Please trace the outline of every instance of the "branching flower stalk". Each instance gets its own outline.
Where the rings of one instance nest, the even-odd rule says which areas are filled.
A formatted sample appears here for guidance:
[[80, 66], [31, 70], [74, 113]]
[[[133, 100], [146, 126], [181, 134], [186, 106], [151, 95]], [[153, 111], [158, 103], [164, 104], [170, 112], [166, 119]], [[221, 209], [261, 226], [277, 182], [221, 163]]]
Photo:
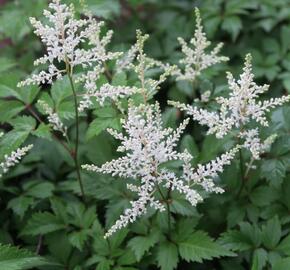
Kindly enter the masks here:
[[[74, 68], [78, 66], [82, 68], [85, 73], [84, 77], [97, 77], [99, 72], [103, 72], [102, 68], [97, 69], [94, 67], [100, 67], [105, 61], [114, 59], [120, 55], [120, 53], [107, 52], [106, 47], [110, 41], [112, 36], [112, 31], [108, 31], [105, 36], [101, 36], [101, 29], [104, 25], [103, 21], [98, 23], [89, 13], [87, 19], [76, 19], [73, 5], [62, 4], [60, 0], [53, 0], [49, 5], [49, 10], [44, 10], [43, 13], [47, 20], [47, 25], [34, 18], [30, 18], [30, 22], [35, 29], [35, 34], [40, 37], [46, 48], [46, 54], [34, 62], [35, 65], [48, 65], [47, 69], [43, 70], [18, 84], [19, 87], [26, 85], [35, 84], [39, 85], [44, 83], [53, 84], [54, 80], [60, 80], [64, 75], [68, 76], [70, 83], [74, 102], [75, 112], [76, 140], [74, 150], [70, 152], [75, 164], [78, 179], [83, 199], [85, 200], [85, 195], [79, 165], [78, 157], [79, 135], [79, 125], [78, 104], [76, 92], [74, 84], [73, 72]], [[58, 68], [64, 64], [67, 67], [64, 69]], [[61, 122], [54, 122], [55, 125]], [[87, 49], [82, 48], [86, 45]]]
[[74, 151], [72, 154], [73, 159], [75, 164], [76, 171], [81, 193], [82, 195], [83, 201], [86, 202], [86, 198], [84, 190], [82, 178], [81, 176], [78, 153], [79, 145], [79, 116], [78, 103], [77, 96], [73, 80], [73, 68], [70, 64], [68, 60], [66, 62], [66, 69], [70, 84], [73, 95], [74, 102], [75, 116], [75, 125], [76, 131], [75, 136], [76, 136], [75, 140], [75, 144]]
[[[116, 151], [125, 153], [125, 156], [119, 158], [108, 162], [99, 167], [92, 165], [82, 165], [83, 169], [125, 178], [131, 178], [137, 180], [136, 184], [127, 185], [128, 189], [138, 194], [138, 199], [131, 202], [132, 207], [126, 210], [109, 230], [104, 237], [112, 235], [115, 231], [126, 226], [130, 223], [135, 221], [138, 217], [145, 214], [148, 206], [160, 211], [166, 210], [163, 205], [155, 194], [155, 192], [159, 192], [166, 204], [170, 216], [169, 199], [171, 191], [175, 190], [184, 195], [190, 204], [194, 206], [204, 199], [194, 187], [199, 186], [208, 192], [214, 192], [219, 193], [224, 191], [220, 187], [216, 187], [213, 180], [217, 173], [222, 172], [224, 166], [229, 164], [238, 150], [238, 148], [233, 149], [219, 158], [204, 165], [198, 165], [196, 169], [191, 168], [191, 163], [192, 157], [187, 151], [180, 153], [175, 150], [178, 141], [188, 122], [188, 118], [175, 130], [168, 128], [163, 128], [160, 109], [158, 103], [152, 105], [146, 104], [139, 105], [138, 107], [130, 106], [128, 113], [128, 118], [122, 121], [123, 126], [126, 135], [119, 133], [114, 130], [108, 129], [108, 132], [122, 142]], [[172, 160], [180, 160], [184, 163], [182, 176], [178, 175], [165, 168], [159, 168], [162, 164]], [[160, 189], [161, 186], [168, 190], [167, 199], [162, 193]]]

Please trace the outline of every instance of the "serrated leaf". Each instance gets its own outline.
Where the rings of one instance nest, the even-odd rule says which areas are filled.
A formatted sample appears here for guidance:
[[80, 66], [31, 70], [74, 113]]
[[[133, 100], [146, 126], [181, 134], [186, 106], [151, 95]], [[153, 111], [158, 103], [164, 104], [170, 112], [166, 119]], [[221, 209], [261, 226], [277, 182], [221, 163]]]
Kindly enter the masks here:
[[281, 242], [276, 249], [279, 251], [280, 251], [286, 255], [290, 256], [290, 234], [284, 238]]
[[0, 102], [0, 122], [5, 122], [9, 120], [15, 116], [22, 111], [25, 107], [20, 101], [13, 100], [9, 101], [10, 100], [7, 100]]
[[173, 243], [167, 242], [160, 244], [160, 245], [157, 252], [157, 259], [158, 265], [161, 269], [162, 270], [172, 270], [176, 268], [178, 263], [178, 251], [177, 247]]
[[290, 257], [286, 257], [288, 258], [284, 258], [277, 261], [273, 266], [272, 270], [283, 270], [290, 269]]
[[59, 104], [66, 98], [72, 95], [72, 91], [69, 80], [67, 76], [65, 76], [62, 80], [58, 80], [52, 85], [51, 90], [51, 95], [53, 99], [55, 102], [56, 108], [58, 108]]
[[253, 258], [253, 263], [251, 269], [252, 270], [260, 270], [264, 269], [265, 266], [267, 261], [267, 253], [264, 249], [260, 248], [254, 251]]
[[222, 23], [221, 28], [231, 34], [233, 40], [235, 40], [237, 37], [242, 28], [242, 23], [239, 17], [237, 16], [228, 16], [230, 17], [226, 17]]
[[156, 232], [152, 232], [151, 234], [144, 236], [138, 236], [133, 238], [128, 242], [128, 246], [131, 248], [135, 255], [137, 259], [139, 262], [144, 255], [144, 254], [149, 251], [149, 249], [155, 245], [158, 242], [159, 238], [157, 233]]
[[34, 185], [30, 186], [28, 190], [25, 191], [26, 196], [30, 196], [36, 198], [43, 199], [51, 197], [53, 192], [55, 188], [53, 184], [49, 182], [42, 182], [40, 183], [35, 183]]
[[32, 134], [40, 138], [44, 138], [50, 140], [51, 140], [51, 136], [50, 127], [47, 125], [43, 123], [41, 123], [37, 128], [36, 130], [32, 131]]
[[98, 267], [97, 265], [96, 270], [109, 270], [112, 268], [110, 267], [113, 263], [112, 261], [107, 259], [103, 259], [103, 260], [99, 262]]
[[23, 235], [31, 235], [33, 236], [38, 235], [42, 235], [59, 230], [67, 228], [65, 227], [67, 226], [55, 216], [52, 214], [48, 212], [44, 212], [40, 213], [36, 213], [31, 217], [21, 233]]
[[248, 240], [248, 238], [244, 236], [241, 232], [235, 230], [231, 230], [222, 234], [220, 238], [219, 237], [219, 242], [224, 246], [231, 250], [236, 251], [243, 251], [251, 249], [252, 245], [251, 244]]
[[45, 260], [38, 256], [28, 251], [23, 249], [19, 249], [15, 247], [6, 245], [0, 244], [0, 270], [18, 270], [27, 269], [39, 266], [46, 264]]
[[120, 128], [120, 119], [118, 118], [97, 118], [90, 124], [86, 134], [86, 139], [89, 140], [95, 136], [99, 135], [100, 133], [108, 128], [111, 128], [119, 130]]
[[233, 253], [227, 250], [227, 249], [215, 242], [203, 231], [195, 231], [188, 239], [181, 241], [183, 242], [178, 243], [178, 247], [180, 255], [182, 258], [189, 262], [190, 261], [201, 262], [206, 259], [211, 259], [215, 257], [228, 256], [234, 255]]
[[135, 263], [136, 263], [136, 257], [132, 250], [128, 249], [126, 250], [125, 250], [123, 254], [119, 257], [117, 263], [122, 266], [131, 265]]
[[267, 186], [261, 186], [259, 187], [258, 187], [253, 190], [250, 195], [250, 199], [253, 204], [257, 206], [266, 206], [271, 204], [275, 199], [279, 198], [279, 195], [273, 187], [272, 188]]
[[1, 73], [10, 69], [16, 65], [16, 63], [12, 60], [8, 58], [2, 57], [0, 59], [0, 73]]
[[279, 242], [282, 234], [281, 229], [281, 225], [279, 220], [277, 216], [276, 216], [269, 220], [263, 228], [262, 231], [262, 241], [265, 246], [266, 247], [271, 250], [274, 249]]
[[30, 197], [26, 197], [22, 195], [17, 197], [16, 197], [9, 201], [8, 206], [8, 208], [12, 209], [16, 214], [20, 216], [21, 220], [22, 219], [25, 213], [28, 209], [34, 202], [34, 199]]
[[261, 170], [261, 176], [265, 178], [269, 181], [270, 185], [277, 186], [278, 188], [282, 182], [286, 174], [286, 167], [284, 163], [282, 161], [274, 159], [270, 159], [272, 160], [266, 160], [262, 163]]
[[83, 250], [84, 245], [87, 240], [89, 235], [89, 231], [87, 230], [82, 230], [80, 231], [76, 231], [71, 233], [68, 238], [70, 242], [72, 245], [73, 246], [77, 248], [81, 251]]

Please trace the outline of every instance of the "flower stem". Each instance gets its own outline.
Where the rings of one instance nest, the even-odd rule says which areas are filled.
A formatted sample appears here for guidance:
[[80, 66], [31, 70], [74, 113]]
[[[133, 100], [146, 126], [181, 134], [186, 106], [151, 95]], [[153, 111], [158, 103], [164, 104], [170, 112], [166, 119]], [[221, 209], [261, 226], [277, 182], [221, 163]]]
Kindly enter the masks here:
[[71, 87], [73, 95], [74, 100], [75, 114], [76, 133], [75, 146], [74, 152], [73, 155], [73, 159], [75, 164], [75, 168], [77, 173], [77, 176], [81, 192], [83, 201], [86, 202], [86, 199], [83, 184], [81, 176], [79, 163], [78, 159], [79, 139], [79, 120], [78, 107], [77, 96], [74, 85], [73, 80], [72, 74], [69, 72], [67, 72]]

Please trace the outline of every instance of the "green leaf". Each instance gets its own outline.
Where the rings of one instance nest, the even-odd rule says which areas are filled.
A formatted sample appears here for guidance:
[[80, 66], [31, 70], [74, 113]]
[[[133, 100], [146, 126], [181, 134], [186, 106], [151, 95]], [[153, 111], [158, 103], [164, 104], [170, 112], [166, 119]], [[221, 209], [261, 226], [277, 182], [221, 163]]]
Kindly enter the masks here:
[[110, 267], [113, 263], [112, 261], [104, 258], [98, 265], [96, 269], [97, 270], [109, 270], [112, 268]]
[[118, 118], [96, 118], [89, 126], [89, 127], [86, 134], [86, 139], [89, 140], [95, 136], [99, 135], [100, 133], [108, 128], [111, 128], [119, 130], [120, 128], [120, 119]]
[[69, 236], [69, 240], [72, 245], [73, 246], [77, 248], [81, 251], [83, 250], [84, 245], [87, 240], [89, 235], [89, 231], [87, 230], [80, 230], [82, 231], [78, 231], [72, 232]]
[[56, 109], [58, 109], [59, 104], [66, 98], [72, 95], [72, 91], [69, 80], [67, 76], [66, 76], [61, 80], [57, 80], [52, 86], [51, 91], [51, 95], [54, 101], [55, 101]]
[[221, 28], [231, 34], [233, 40], [236, 40], [237, 37], [242, 28], [242, 23], [239, 17], [237, 16], [228, 16], [230, 17], [226, 17], [222, 23]]
[[265, 186], [261, 186], [256, 188], [251, 192], [250, 197], [250, 199], [253, 204], [257, 206], [266, 206], [271, 204], [275, 199], [279, 198], [279, 193], [272, 187]]
[[173, 243], [167, 242], [160, 244], [160, 245], [157, 252], [157, 259], [158, 265], [161, 269], [162, 270], [171, 270], [176, 268], [179, 260], [178, 257], [178, 251], [177, 247]]
[[261, 176], [267, 179], [271, 185], [278, 187], [282, 182], [286, 174], [286, 167], [284, 163], [282, 161], [274, 159], [270, 159], [272, 160], [266, 160], [262, 163], [261, 170]]
[[1, 57], [0, 60], [0, 73], [1, 73], [10, 69], [16, 65], [16, 63], [12, 60], [7, 58]]
[[274, 249], [279, 242], [282, 234], [281, 229], [281, 225], [279, 220], [277, 216], [274, 217], [266, 223], [266, 224], [262, 229], [262, 241], [265, 246], [266, 247], [271, 250]]
[[283, 25], [281, 28], [281, 37], [282, 49], [283, 53], [286, 53], [290, 46], [290, 27], [286, 25]]
[[24, 131], [30, 132], [31, 131], [35, 128], [36, 124], [36, 120], [33, 118], [29, 116], [20, 116], [16, 118], [9, 121], [9, 122], [14, 128], [15, 129], [19, 130]]
[[231, 250], [236, 251], [243, 251], [251, 249], [252, 245], [251, 246], [251, 242], [249, 242], [247, 237], [246, 237], [240, 232], [235, 230], [231, 230], [222, 234], [220, 238], [219, 237], [219, 242], [224, 246]]
[[281, 252], [288, 256], [290, 256], [290, 234], [287, 234], [289, 235], [285, 237], [281, 242], [276, 249]]
[[38, 235], [42, 235], [59, 230], [67, 228], [65, 227], [67, 226], [55, 216], [52, 214], [48, 212], [44, 212], [40, 213], [36, 213], [31, 217], [21, 233], [23, 235], [31, 235], [33, 236]]
[[12, 118], [22, 111], [25, 107], [20, 101], [12, 100], [6, 100], [0, 102], [0, 122], [4, 123]]
[[50, 140], [51, 140], [51, 136], [50, 127], [47, 125], [43, 123], [41, 123], [37, 128], [36, 130], [32, 131], [32, 134], [40, 138], [44, 138]]
[[272, 270], [283, 270], [290, 269], [290, 257], [288, 257], [277, 261], [273, 266]]
[[181, 241], [183, 242], [178, 243], [179, 252], [181, 257], [187, 261], [201, 262], [205, 259], [211, 259], [215, 257], [228, 256], [234, 255], [233, 253], [227, 250], [227, 249], [215, 242], [203, 231], [195, 231], [188, 239]]
[[21, 220], [22, 219], [25, 213], [28, 209], [34, 202], [34, 199], [29, 197], [26, 197], [22, 195], [17, 197], [16, 197], [9, 201], [8, 206], [8, 208], [12, 209], [16, 214], [20, 216]]
[[35, 181], [32, 185], [29, 185], [29, 188], [26, 190], [25, 194], [26, 196], [30, 196], [36, 198], [43, 199], [51, 197], [55, 188], [53, 184], [49, 182], [39, 182], [41, 183]]
[[28, 269], [46, 264], [45, 260], [38, 256], [26, 250], [22, 249], [18, 249], [18, 248], [7, 245], [0, 244], [0, 270], [17, 270]]
[[119, 266], [120, 265], [124, 266], [128, 265], [131, 265], [135, 263], [136, 263], [136, 259], [135, 255], [133, 251], [129, 249], [125, 250], [123, 254], [119, 257], [117, 262]]
[[253, 259], [253, 263], [251, 269], [252, 270], [262, 270], [266, 266], [267, 258], [268, 254], [267, 253], [264, 249], [260, 248], [254, 251]]
[[196, 161], [199, 155], [199, 151], [197, 146], [192, 136], [188, 135], [186, 135], [182, 138], [181, 143], [181, 151], [184, 151], [186, 149], [193, 157], [195, 161]]
[[151, 234], [144, 236], [138, 236], [133, 238], [128, 242], [128, 246], [131, 248], [135, 255], [137, 259], [137, 261], [140, 261], [146, 252], [148, 252], [151, 247], [152, 247], [158, 242], [159, 238], [158, 233], [154, 232], [151, 233]]

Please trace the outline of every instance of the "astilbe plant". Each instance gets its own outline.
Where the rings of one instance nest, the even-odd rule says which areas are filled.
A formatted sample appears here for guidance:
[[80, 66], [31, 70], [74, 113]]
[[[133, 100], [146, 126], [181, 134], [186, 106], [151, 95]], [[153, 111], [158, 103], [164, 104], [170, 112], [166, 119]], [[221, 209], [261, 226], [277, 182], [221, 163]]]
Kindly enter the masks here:
[[[162, 113], [159, 103], [154, 100], [154, 96], [169, 76], [171, 80], [186, 80], [194, 83], [204, 70], [218, 63], [228, 61], [227, 57], [219, 55], [223, 44], [218, 44], [211, 52], [209, 48], [210, 44], [204, 33], [199, 10], [195, 9], [196, 19], [196, 29], [189, 45], [182, 38], [178, 38], [184, 58], [180, 60], [180, 67], [153, 59], [144, 52], [145, 41], [150, 37], [139, 30], [136, 31], [136, 43], [125, 53], [107, 51], [112, 35], [112, 31], [104, 32], [104, 22], [97, 22], [90, 12], [80, 19], [76, 19], [73, 5], [62, 4], [60, 0], [52, 0], [44, 14], [46, 23], [30, 18], [31, 23], [46, 48], [46, 54], [34, 62], [36, 66], [43, 65], [43, 69], [18, 84], [19, 87], [30, 85], [55, 85], [55, 82], [68, 79], [71, 95], [68, 99], [74, 110], [74, 123], [70, 126], [65, 123], [53, 102], [40, 98], [37, 102], [37, 107], [45, 116], [54, 138], [59, 141], [74, 162], [75, 170], [85, 207], [79, 207], [84, 216], [89, 212], [95, 212], [95, 206], [90, 205], [93, 201], [85, 192], [83, 181], [84, 170], [115, 177], [123, 178], [127, 183], [126, 188], [135, 195], [130, 200], [130, 206], [126, 209], [104, 235], [108, 244], [115, 233], [141, 218], [145, 218], [149, 208], [157, 213], [167, 211], [168, 231], [166, 237], [172, 245], [176, 243], [171, 239], [172, 227], [177, 215], [172, 215], [171, 198], [173, 192], [178, 193], [194, 208], [210, 193], [222, 193], [225, 189], [223, 183], [216, 184], [217, 177], [235, 158], [238, 151], [242, 165], [242, 148], [248, 149], [251, 154], [251, 160], [246, 172], [241, 173], [247, 175], [252, 167], [253, 161], [261, 158], [261, 154], [267, 151], [275, 139], [275, 134], [262, 140], [259, 127], [268, 125], [266, 114], [272, 109], [290, 100], [289, 96], [260, 101], [260, 96], [270, 88], [266, 85], [260, 86], [255, 83], [250, 54], [246, 56], [244, 70], [237, 81], [231, 73], [227, 74], [229, 97], [219, 97], [215, 100], [219, 109], [213, 110], [199, 107], [199, 103], [191, 105], [174, 101], [168, 102], [191, 117], [195, 121], [208, 128], [207, 133], [216, 135], [219, 140], [230, 134], [235, 140], [235, 145], [226, 152], [204, 164], [192, 161], [194, 157], [186, 150], [179, 151], [179, 142], [190, 120], [186, 119], [175, 129], [166, 127], [162, 118]], [[122, 155], [101, 165], [87, 164], [80, 166], [80, 120], [90, 122], [93, 115], [91, 110], [112, 107], [118, 111], [121, 127], [117, 130], [112, 128], [106, 129], [120, 144], [116, 150]], [[4, 173], [18, 162], [30, 149], [30, 145], [7, 154], [0, 166]], [[132, 79], [127, 85], [113, 83], [112, 78], [121, 74], [129, 74]], [[205, 105], [210, 101], [211, 91], [206, 91], [199, 100]], [[101, 225], [87, 217], [85, 228], [88, 232], [90, 226], [101, 227]], [[82, 235], [79, 242], [71, 240], [81, 251], [87, 238]], [[58, 208], [66, 208], [59, 202], [51, 201], [53, 212], [58, 212]], [[41, 125], [45, 122], [33, 110], [29, 110]], [[206, 259], [226, 253], [216, 253], [212, 255], [203, 254], [199, 256]], [[191, 258], [187, 252], [179, 251], [184, 259]], [[178, 166], [174, 170], [169, 166], [170, 162], [177, 162]], [[74, 124], [75, 136], [70, 138], [70, 129]], [[62, 229], [67, 227], [69, 222], [65, 221], [65, 225], [56, 224]], [[55, 215], [48, 213], [49, 218], [53, 220]], [[110, 124], [101, 127], [104, 131]], [[95, 127], [89, 122], [89, 129]], [[252, 128], [253, 123], [260, 126]], [[112, 65], [108, 68], [107, 61]]]
[[[233, 149], [216, 160], [204, 165], [198, 165], [196, 172], [191, 168], [190, 163], [192, 156], [187, 152], [179, 153], [175, 150], [178, 141], [188, 122], [188, 118], [175, 131], [170, 128], [164, 129], [158, 104], [153, 105], [141, 105], [138, 107], [130, 107], [128, 113], [128, 118], [122, 122], [125, 131], [125, 135], [116, 132], [112, 130], [108, 130], [115, 138], [121, 141], [121, 145], [118, 147], [117, 151], [126, 153], [126, 156], [111, 161], [99, 167], [92, 165], [83, 165], [84, 169], [102, 173], [111, 174], [115, 176], [130, 178], [137, 180], [135, 185], [130, 184], [127, 187], [138, 194], [138, 199], [131, 202], [132, 208], [125, 210], [124, 214], [120, 218], [105, 236], [109, 236], [118, 229], [125, 227], [128, 223], [136, 220], [136, 218], [146, 213], [147, 206], [151, 206], [157, 210], [165, 210], [164, 205], [156, 198], [154, 194], [159, 192], [164, 201], [169, 200], [162, 193], [159, 186], [166, 187], [170, 193], [170, 190], [176, 190], [184, 195], [191, 205], [195, 206], [198, 202], [202, 201], [202, 197], [193, 187], [199, 185], [209, 192], [224, 192], [221, 188], [216, 187], [211, 179], [223, 170], [223, 166], [229, 164], [233, 158], [237, 149]], [[172, 172], [166, 169], [159, 169], [163, 163], [173, 160], [179, 160], [183, 161], [183, 174], [179, 176]]]

